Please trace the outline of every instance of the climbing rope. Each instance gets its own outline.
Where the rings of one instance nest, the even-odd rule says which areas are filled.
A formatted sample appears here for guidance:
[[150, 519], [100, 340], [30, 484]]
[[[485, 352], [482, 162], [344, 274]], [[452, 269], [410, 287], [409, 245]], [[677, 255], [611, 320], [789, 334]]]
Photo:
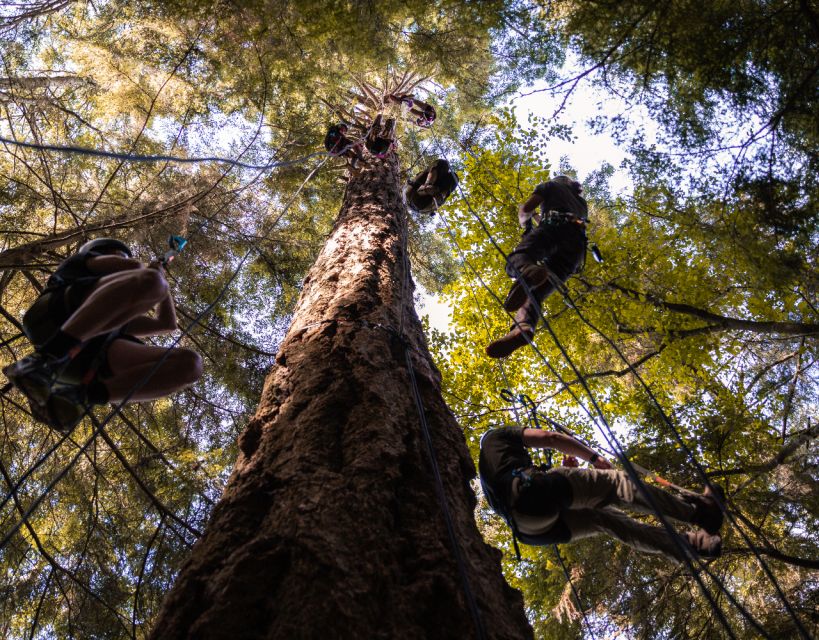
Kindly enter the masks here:
[[[659, 411], [665, 424], [671, 429], [675, 439], [688, 456], [706, 486], [713, 489], [710, 480], [696, 457], [684, 441], [656, 397], [628, 359], [622, 353], [611, 339], [586, 319], [568, 295], [568, 289], [550, 273], [554, 286], [567, 298], [567, 304], [577, 312], [581, 320], [600, 335], [626, 364], [631, 372], [637, 379]], [[809, 640], [810, 636], [799, 619], [766, 562], [755, 548], [750, 539], [736, 521], [733, 515], [717, 497], [717, 503], [752, 551], [767, 577], [774, 587], [779, 597], [804, 640]], [[585, 380], [570, 360], [562, 347], [558, 343], [557, 338], [538, 304], [539, 315], [551, 336], [572, 368], [584, 389], [591, 398]], [[491, 243], [506, 261], [507, 256], [494, 239], [486, 224], [472, 208], [459, 186], [460, 194], [471, 214], [476, 217]], [[480, 165], [481, 161], [466, 147], [458, 141], [459, 145]], [[530, 298], [534, 297], [522, 277], [518, 274], [523, 287]], [[599, 409], [592, 398], [592, 402], [599, 413]]]
[[[53, 489], [60, 480], [66, 475], [112, 418], [120, 414], [122, 408], [135, 393], [153, 376], [169, 357], [171, 350], [201, 322], [215, 307], [226, 293], [241, 271], [245, 263], [255, 249], [255, 242], [251, 245], [242, 257], [228, 280], [211, 303], [194, 318], [170, 344], [151, 370], [131, 388], [122, 401], [110, 411], [103, 420], [95, 424], [90, 436], [71, 460], [48, 484], [43, 492], [29, 507], [18, 522], [0, 540], [0, 551], [4, 548], [15, 534]], [[16, 493], [23, 481], [31, 475], [35, 469], [43, 464], [48, 458], [70, 436], [70, 432], [62, 438], [21, 477], [0, 504], [1, 507]], [[325, 157], [308, 175], [274, 223], [279, 221], [308, 181], [329, 158]], [[85, 413], [91, 409], [86, 405]]]
[[593, 628], [586, 615], [586, 609], [575, 586], [568, 569], [560, 553], [558, 544], [554, 544], [553, 549], [556, 556], [562, 569], [568, 584], [572, 592], [586, 627], [589, 631], [593, 640], [596, 640], [596, 635]]
[[[626, 365], [630, 372], [641, 385], [652, 402], [656, 407], [663, 422], [670, 430], [675, 440], [688, 458], [705, 485], [712, 491], [712, 495], [722, 511], [754, 554], [765, 574], [774, 587], [777, 594], [800, 633], [805, 640], [811, 640], [811, 637], [796, 614], [792, 606], [767, 563], [756, 549], [751, 540], [736, 520], [733, 514], [722, 501], [714, 490], [712, 482], [697, 458], [685, 442], [680, 433], [649, 386], [611, 338], [587, 319], [582, 313], [569, 295], [567, 288], [563, 286], [558, 289], [564, 298], [582, 321], [609, 344], [618, 356]], [[540, 315], [544, 317], [541, 309]]]
[[[686, 564], [716, 616], [732, 638], [736, 638], [735, 634], [713, 596], [704, 583], [697, 569], [687, 554], [687, 544], [681, 538], [678, 533], [659, 510], [650, 494], [646, 490], [638, 474], [631, 464], [590, 391], [587, 392], [605, 429], [601, 428], [597, 419], [566, 383], [534, 343], [530, 341], [535, 351], [550, 371], [561, 383], [589, 417], [598, 427], [611, 448], [617, 452], [617, 457], [630, 477], [653, 510], [677, 546]], [[733, 596], [716, 576], [712, 574], [702, 562], [697, 559], [702, 570], [712, 578], [732, 602], [736, 604], [746, 619], [766, 637], [770, 637], [764, 631], [761, 626]], [[484, 222], [474, 211], [459, 186], [460, 194], [467, 207], [478, 220], [498, 250], [505, 256], [500, 248], [495, 242]], [[503, 305], [501, 300], [482, 279], [474, 266], [467, 262], [471, 270], [499, 305]], [[559, 347], [564, 354], [564, 358], [568, 356], [556, 336], [551, 332]], [[583, 377], [576, 371], [578, 378]]]
[[403, 349], [411, 388], [418, 415], [422, 433], [435, 480], [436, 493], [440, 504], [467, 603], [473, 622], [479, 640], [485, 640], [487, 636], [471, 584], [450, 511], [434, 445], [426, 418], [424, 405], [415, 375], [407, 338], [404, 333], [405, 300], [410, 277], [410, 266], [407, 248], [402, 246], [403, 264], [403, 275], [401, 284], [400, 305], [401, 313], [399, 323], [398, 337]]

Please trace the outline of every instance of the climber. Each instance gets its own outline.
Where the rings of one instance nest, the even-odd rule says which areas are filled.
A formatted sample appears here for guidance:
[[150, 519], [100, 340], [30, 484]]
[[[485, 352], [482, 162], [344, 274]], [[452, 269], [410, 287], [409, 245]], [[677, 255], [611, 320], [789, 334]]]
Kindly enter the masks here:
[[385, 159], [393, 147], [396, 122], [394, 118], [388, 118], [386, 122], [382, 127], [382, 114], [379, 113], [376, 117], [371, 126], [366, 138], [365, 145], [368, 151], [377, 158]]
[[[518, 220], [525, 231], [519, 243], [507, 259], [506, 271], [509, 276], [516, 279], [504, 303], [504, 309], [510, 313], [517, 311], [510, 333], [488, 344], [486, 354], [494, 358], [505, 357], [532, 340], [540, 315], [540, 304], [555, 288], [557, 283], [563, 283], [582, 266], [587, 244], [585, 229], [587, 223], [588, 209], [580, 183], [562, 175], [536, 187], [533, 194], [519, 207]], [[534, 214], [539, 204], [541, 213]], [[538, 225], [533, 227], [532, 220], [538, 221]]]
[[426, 128], [430, 127], [436, 119], [436, 112], [433, 106], [416, 98], [410, 94], [390, 94], [387, 98], [394, 103], [407, 105], [409, 113], [416, 117], [415, 122], [416, 125]]
[[407, 203], [415, 211], [419, 213], [427, 213], [434, 215], [435, 210], [443, 204], [456, 187], [458, 183], [458, 175], [452, 171], [447, 160], [440, 158], [425, 170], [417, 174], [412, 180], [408, 180], [404, 192]]
[[174, 303], [161, 265], [158, 261], [146, 266], [134, 259], [128, 246], [116, 239], [98, 238], [82, 245], [76, 254], [63, 261], [49, 279], [44, 290], [24, 316], [23, 329], [35, 348], [35, 353], [5, 367], [2, 372], [29, 398], [34, 414], [58, 429], [67, 430], [84, 415], [76, 406], [128, 400], [138, 402], [160, 398], [191, 385], [202, 375], [202, 363], [198, 354], [186, 348], [167, 348], [143, 344], [139, 338], [169, 333], [178, 329]]
[[[661, 554], [676, 562], [684, 560], [683, 553], [665, 527], [647, 525], [630, 517], [618, 508], [625, 508], [651, 514], [656, 507], [664, 516], [700, 527], [680, 536], [686, 554], [693, 557], [718, 557], [721, 553], [721, 538], [719, 533], [723, 520], [724, 491], [716, 484], [702, 494], [687, 494], [682, 498], [648, 484], [642, 485], [651, 497], [650, 502], [625, 472], [612, 469], [612, 464], [578, 440], [562, 433], [519, 427], [504, 427], [487, 430], [480, 441], [479, 472], [484, 493], [491, 507], [509, 523], [516, 538], [527, 544], [542, 545], [567, 542], [604, 533], [642, 552]], [[526, 447], [555, 449], [564, 453], [563, 466], [550, 469], [534, 466]], [[579, 469], [577, 458], [587, 461], [593, 468]]]
[[338, 157], [346, 157], [350, 159], [350, 166], [354, 169], [358, 167], [358, 163], [363, 160], [363, 156], [361, 152], [359, 143], [355, 143], [345, 136], [348, 131], [348, 126], [344, 123], [340, 123], [329, 127], [324, 143], [326, 149], [331, 156]]

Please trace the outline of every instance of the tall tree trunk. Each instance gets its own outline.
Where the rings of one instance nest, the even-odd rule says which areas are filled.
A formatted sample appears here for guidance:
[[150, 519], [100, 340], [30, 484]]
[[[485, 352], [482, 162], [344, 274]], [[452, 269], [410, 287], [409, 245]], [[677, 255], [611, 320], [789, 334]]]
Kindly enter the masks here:
[[406, 270], [407, 231], [396, 160], [375, 161], [349, 182], [335, 227], [306, 280], [292, 323], [264, 389], [258, 411], [240, 440], [240, 457], [210, 523], [163, 604], [152, 638], [376, 639], [475, 638], [477, 633], [436, 489], [399, 332], [406, 339], [441, 472], [448, 510], [487, 638], [529, 638], [533, 636], [523, 612], [521, 595], [506, 584], [499, 568], [500, 553], [483, 542], [473, 520], [475, 499], [468, 482], [476, 474], [460, 429], [440, 394], [440, 373], [432, 364], [412, 299], [414, 286]]

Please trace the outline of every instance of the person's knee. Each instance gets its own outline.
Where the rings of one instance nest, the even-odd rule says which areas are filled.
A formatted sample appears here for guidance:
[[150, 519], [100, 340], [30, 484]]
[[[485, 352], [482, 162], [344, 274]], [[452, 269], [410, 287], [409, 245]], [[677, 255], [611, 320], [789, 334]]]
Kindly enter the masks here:
[[140, 270], [134, 274], [132, 283], [134, 295], [142, 299], [148, 299], [158, 301], [164, 299], [167, 295], [169, 286], [167, 280], [159, 270], [147, 268]]
[[192, 384], [200, 378], [203, 372], [203, 364], [202, 359], [197, 352], [184, 348], [179, 348], [174, 351], [174, 365], [179, 373], [180, 379], [186, 385]]
[[516, 279], [525, 266], [535, 264], [535, 261], [529, 255], [524, 252], [516, 252], [510, 253], [507, 259], [506, 271], [509, 276]]

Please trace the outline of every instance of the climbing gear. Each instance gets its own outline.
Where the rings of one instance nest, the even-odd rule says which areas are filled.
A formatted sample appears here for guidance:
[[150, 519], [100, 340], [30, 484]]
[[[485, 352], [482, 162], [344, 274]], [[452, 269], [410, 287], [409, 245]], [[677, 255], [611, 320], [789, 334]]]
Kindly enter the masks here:
[[584, 228], [588, 225], [588, 220], [571, 212], [564, 212], [552, 210], [541, 213], [541, 220], [540, 224], [555, 225], [562, 224], [567, 222], [576, 224]]
[[[502, 389], [499, 394], [501, 399], [514, 405], [521, 404], [528, 414], [529, 427], [535, 429], [542, 429], [537, 408], [537, 404], [526, 394], [522, 393], [516, 396], [510, 389]], [[546, 462], [538, 466], [548, 470], [553, 466], [552, 453], [552, 449], [546, 449]]]
[[[571, 537], [571, 533], [564, 523], [558, 520], [556, 524], [545, 532], [538, 534], [528, 534], [520, 531], [511, 512], [489, 486], [481, 479], [481, 487], [488, 504], [507, 524], [511, 531], [514, 550], [518, 561], [522, 560], [518, 542], [533, 546], [543, 546], [568, 542]], [[525, 471], [521, 469], [516, 469], [511, 473], [525, 475]]]
[[[521, 532], [512, 514], [515, 505], [507, 504], [507, 500], [497, 494], [485, 479], [481, 475], [479, 478], [483, 493], [491, 509], [500, 515], [510, 528], [512, 535], [513, 545], [518, 561], [522, 560], [518, 541], [534, 546], [542, 546], [559, 543], [568, 542], [570, 538], [570, 532], [564, 523], [559, 520], [546, 532], [539, 534], [527, 534]], [[519, 480], [518, 488], [526, 488], [531, 486], [535, 475], [546, 473], [551, 467], [552, 460], [550, 451], [548, 461], [544, 464], [521, 467], [512, 470], [511, 475]], [[540, 428], [535, 404], [525, 393], [516, 397], [509, 389], [503, 389], [500, 394], [503, 399], [510, 402], [523, 404], [529, 411], [532, 428]], [[481, 437], [480, 445], [483, 450], [484, 439], [490, 431], [486, 431]]]
[[543, 285], [548, 283], [553, 275], [550, 269], [545, 266], [535, 264], [523, 266], [520, 276], [513, 285], [503, 304], [504, 309], [510, 313], [518, 310], [527, 301], [527, 288], [532, 292]]
[[121, 251], [132, 258], [132, 253], [129, 247], [122, 241], [112, 238], [97, 238], [84, 243], [77, 252], [78, 255], [84, 255], [91, 252], [98, 253], [109, 251]]
[[3, 372], [12, 384], [20, 390], [30, 401], [41, 405], [45, 403], [51, 391], [52, 386], [59, 373], [70, 361], [70, 356], [56, 359], [38, 351], [4, 367]]
[[183, 237], [174, 235], [170, 235], [168, 239], [169, 250], [164, 255], [160, 261], [165, 267], [188, 245], [188, 240]]
[[520, 347], [532, 342], [534, 335], [534, 330], [529, 328], [523, 328], [519, 326], [515, 326], [511, 331], [502, 337], [490, 343], [486, 348], [486, 353], [489, 357], [496, 358], [503, 358], [508, 356]]
[[61, 374], [71, 362], [71, 356], [65, 356], [58, 359], [50, 358], [44, 354], [36, 352], [2, 369], [10, 381], [16, 387], [26, 396], [32, 416], [37, 420], [63, 433], [70, 431], [85, 415], [84, 388], [73, 384], [62, 384], [58, 382]]
[[87, 400], [83, 387], [75, 385], [58, 385], [52, 389], [50, 394], [44, 403], [36, 404], [29, 397], [29, 404], [32, 416], [39, 421], [62, 433], [68, 433], [80, 422], [87, 412]]

